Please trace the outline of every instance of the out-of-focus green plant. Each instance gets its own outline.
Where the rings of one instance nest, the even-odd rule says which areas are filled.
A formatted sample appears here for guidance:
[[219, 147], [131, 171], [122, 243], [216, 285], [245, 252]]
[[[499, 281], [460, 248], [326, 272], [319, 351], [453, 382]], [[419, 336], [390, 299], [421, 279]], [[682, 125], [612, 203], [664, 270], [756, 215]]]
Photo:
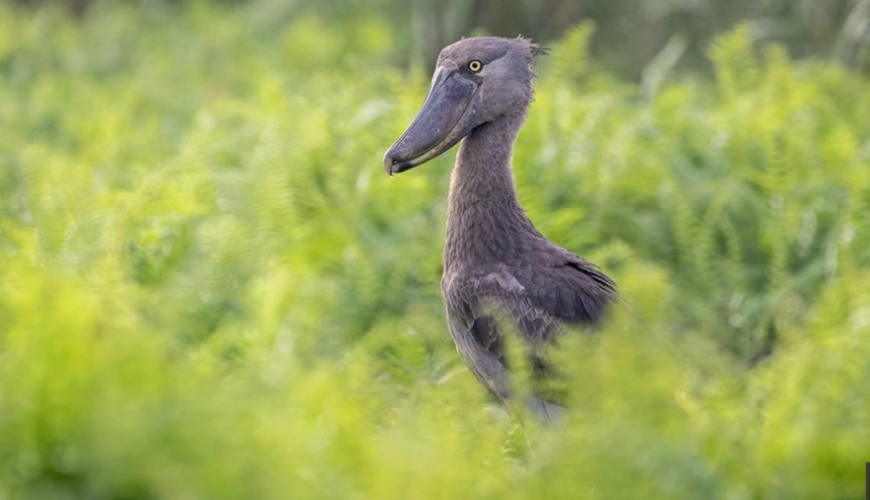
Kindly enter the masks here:
[[456, 355], [445, 331], [439, 288], [445, 201], [451, 154], [389, 181], [380, 167], [381, 154], [412, 117], [426, 89], [426, 74], [397, 70], [390, 63], [395, 40], [388, 21], [372, 14], [351, 25], [334, 25], [318, 13], [193, 5], [178, 9], [107, 6], [76, 22], [59, 9], [23, 10], [0, 4], [0, 412], [0, 498], [784, 498], [861, 498], [870, 434], [870, 323], [868, 294], [870, 107], [860, 105], [870, 82], [832, 64], [790, 61], [777, 46], [756, 46], [747, 27], [720, 38], [709, 50], [716, 81], [659, 78], [654, 89], [639, 89], [583, 64], [590, 27], [575, 30], [541, 62], [536, 101], [515, 153], [516, 178], [523, 204], [544, 234], [604, 267], [616, 278], [629, 305], [618, 309], [600, 337], [568, 337], [558, 351], [569, 389], [569, 421], [543, 430], [491, 404]]
[[[645, 78], [665, 61], [680, 71], [710, 70], [703, 52], [710, 42], [739, 23], [744, 21], [755, 39], [783, 44], [793, 56], [831, 59], [866, 72], [870, 67], [870, 0], [658, 0], [651, 2], [632, 0], [413, 0], [232, 0], [124, 0], [147, 9], [171, 9], [178, 6], [217, 7], [242, 3], [270, 24], [275, 25], [302, 14], [313, 14], [352, 31], [360, 19], [375, 17], [383, 20], [398, 43], [393, 46], [393, 57], [412, 68], [434, 57], [443, 46], [464, 35], [485, 33], [512, 37], [520, 34], [547, 42], [566, 36], [576, 24], [590, 21], [600, 27], [590, 46], [596, 62], [610, 71], [632, 79]], [[60, 7], [76, 17], [87, 16], [112, 4], [112, 0], [6, 0], [11, 3], [36, 9], [45, 6]]]

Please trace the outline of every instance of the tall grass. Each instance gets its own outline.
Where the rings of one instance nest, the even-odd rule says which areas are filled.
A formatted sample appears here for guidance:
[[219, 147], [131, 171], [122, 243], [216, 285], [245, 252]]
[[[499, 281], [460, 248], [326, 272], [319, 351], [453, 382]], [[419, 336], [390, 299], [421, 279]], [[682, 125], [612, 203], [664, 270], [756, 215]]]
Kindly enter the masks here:
[[870, 265], [870, 141], [870, 81], [827, 63], [789, 60], [777, 46], [753, 46], [745, 29], [736, 29], [709, 48], [716, 81], [686, 78], [639, 89], [589, 68], [585, 55], [590, 27], [571, 32], [541, 64], [535, 105], [517, 146], [514, 169], [522, 201], [543, 234], [598, 263], [617, 279], [629, 305], [616, 312], [601, 337], [568, 339], [559, 350], [570, 389], [569, 418], [563, 426], [543, 429], [491, 403], [458, 358], [445, 332], [438, 282], [447, 184], [452, 154], [389, 181], [380, 168], [381, 153], [409, 122], [425, 91], [429, 61], [408, 74], [392, 67], [390, 25], [376, 16], [340, 26], [316, 15], [276, 16], [274, 3], [233, 8], [196, 5], [176, 10], [105, 6], [78, 22], [51, 8], [31, 12], [0, 5], [0, 444], [0, 498], [506, 498], [725, 498], [730, 499], [861, 498], [870, 444]]

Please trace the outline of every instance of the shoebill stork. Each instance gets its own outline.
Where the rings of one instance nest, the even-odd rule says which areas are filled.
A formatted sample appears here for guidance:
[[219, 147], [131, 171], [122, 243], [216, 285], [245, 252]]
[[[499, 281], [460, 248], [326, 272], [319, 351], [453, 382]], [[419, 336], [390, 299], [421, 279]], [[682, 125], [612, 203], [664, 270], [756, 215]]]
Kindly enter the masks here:
[[[594, 265], [546, 239], [532, 224], [518, 201], [511, 168], [513, 146], [533, 100], [533, 61], [543, 50], [527, 39], [486, 37], [464, 39], [442, 49], [427, 97], [409, 127], [384, 155], [384, 167], [389, 175], [405, 172], [434, 158], [461, 142], [451, 179], [448, 202], [446, 239], [441, 287], [446, 304], [449, 329], [457, 349], [474, 374], [496, 397], [508, 402], [512, 392], [510, 377], [505, 361], [502, 317], [511, 321], [524, 340], [536, 372], [546, 371], [538, 354], [568, 325], [597, 323], [608, 304], [617, 298], [614, 282]], [[550, 421], [561, 411], [558, 405], [533, 394], [527, 404], [541, 420]]]

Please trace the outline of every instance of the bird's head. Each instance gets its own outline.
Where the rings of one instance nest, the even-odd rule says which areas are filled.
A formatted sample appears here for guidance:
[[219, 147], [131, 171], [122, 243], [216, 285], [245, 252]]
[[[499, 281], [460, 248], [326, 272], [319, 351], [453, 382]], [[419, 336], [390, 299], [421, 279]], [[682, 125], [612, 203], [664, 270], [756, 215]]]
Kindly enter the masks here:
[[533, 95], [533, 78], [532, 65], [536, 56], [543, 50], [526, 38], [483, 37], [463, 39], [443, 49], [439, 55], [429, 91], [420, 110], [406, 131], [390, 148], [384, 156], [384, 167], [389, 175], [406, 171], [437, 157], [471, 133], [474, 128], [508, 115], [526, 112]]

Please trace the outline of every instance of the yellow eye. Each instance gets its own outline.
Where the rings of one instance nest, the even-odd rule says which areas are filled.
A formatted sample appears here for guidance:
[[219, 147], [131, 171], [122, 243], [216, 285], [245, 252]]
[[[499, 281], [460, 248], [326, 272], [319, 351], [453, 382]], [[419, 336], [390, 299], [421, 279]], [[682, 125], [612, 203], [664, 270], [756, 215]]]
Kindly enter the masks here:
[[472, 60], [468, 65], [469, 70], [474, 73], [478, 72], [482, 69], [483, 65], [480, 60]]

